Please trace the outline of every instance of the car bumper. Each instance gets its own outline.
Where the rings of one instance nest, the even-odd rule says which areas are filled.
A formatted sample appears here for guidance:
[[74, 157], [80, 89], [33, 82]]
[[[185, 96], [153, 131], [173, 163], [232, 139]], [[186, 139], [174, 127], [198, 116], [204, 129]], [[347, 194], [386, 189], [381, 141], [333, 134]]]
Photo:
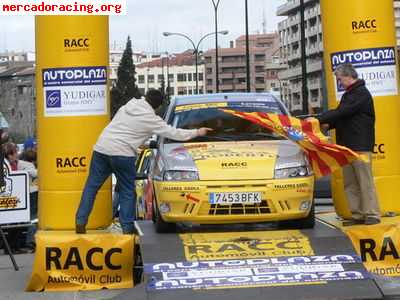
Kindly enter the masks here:
[[[155, 181], [154, 184], [158, 208], [165, 222], [189, 222], [201, 224], [219, 224], [260, 222], [289, 220], [305, 218], [308, 215], [313, 204], [313, 192], [314, 178], [311, 176], [293, 179], [238, 181], [207, 181], [185, 182], [167, 182]], [[262, 196], [262, 202], [258, 204], [235, 204], [231, 205], [209, 204], [209, 195], [216, 192], [261, 192]]]

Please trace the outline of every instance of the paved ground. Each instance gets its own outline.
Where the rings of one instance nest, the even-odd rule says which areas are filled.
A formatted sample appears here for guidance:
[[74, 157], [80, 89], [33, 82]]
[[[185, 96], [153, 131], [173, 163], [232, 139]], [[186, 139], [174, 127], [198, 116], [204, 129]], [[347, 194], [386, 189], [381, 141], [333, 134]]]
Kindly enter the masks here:
[[[55, 300], [79, 300], [83, 299], [88, 300], [97, 299], [101, 300], [112, 299], [129, 299], [133, 300], [137, 299], [145, 299], [143, 287], [135, 287], [135, 299], [132, 298], [132, 292], [128, 290], [105, 290], [85, 292], [44, 292], [40, 293], [24, 292], [25, 287], [29, 281], [35, 254], [24, 254], [14, 256], [20, 269], [19, 271], [14, 271], [11, 260], [8, 255], [4, 255], [2, 250], [0, 250], [0, 300], [11, 300], [30, 299], [34, 300], [38, 299]], [[328, 211], [332, 210], [331, 201], [328, 199], [319, 199], [315, 202], [317, 203], [316, 212]]]

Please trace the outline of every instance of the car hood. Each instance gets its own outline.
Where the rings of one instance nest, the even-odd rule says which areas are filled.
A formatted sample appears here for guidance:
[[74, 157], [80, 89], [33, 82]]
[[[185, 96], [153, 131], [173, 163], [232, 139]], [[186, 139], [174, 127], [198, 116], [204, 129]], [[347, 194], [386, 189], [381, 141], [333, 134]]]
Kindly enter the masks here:
[[175, 170], [198, 171], [200, 180], [239, 180], [270, 179], [274, 178], [274, 172], [277, 162], [280, 167], [288, 167], [297, 165], [304, 160], [302, 152], [296, 144], [287, 140], [272, 141], [255, 141], [196, 143], [181, 143], [165, 144], [161, 152], [165, 170]]

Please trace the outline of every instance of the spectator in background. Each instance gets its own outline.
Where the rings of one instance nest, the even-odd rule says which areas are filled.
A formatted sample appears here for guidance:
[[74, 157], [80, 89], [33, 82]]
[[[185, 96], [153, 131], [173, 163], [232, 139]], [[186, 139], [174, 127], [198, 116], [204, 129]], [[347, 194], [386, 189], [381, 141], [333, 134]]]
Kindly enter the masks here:
[[19, 160], [19, 170], [25, 170], [32, 169], [32, 164], [36, 171], [36, 176], [32, 176], [35, 174], [32, 172], [30, 172], [29, 190], [30, 194], [30, 214], [31, 226], [29, 226], [26, 237], [26, 246], [34, 253], [36, 246], [34, 236], [37, 230], [37, 222], [33, 223], [31, 222], [38, 218], [38, 195], [37, 172], [37, 161], [36, 146], [34, 147], [29, 147], [25, 148], [21, 156], [24, 160]]
[[2, 145], [4, 144], [8, 137], [7, 133], [4, 129], [0, 128], [0, 193], [4, 191], [5, 189], [4, 170], [4, 166], [3, 168], [4, 162], [4, 153]]
[[[22, 249], [23, 245], [23, 228], [19, 227], [14, 227], [7, 230], [8, 234], [8, 240], [12, 253], [17, 254], [27, 253], [28, 252]], [[12, 171], [18, 171], [18, 156], [17, 147], [13, 142], [8, 142], [3, 145], [3, 148], [5, 159], [8, 163]]]

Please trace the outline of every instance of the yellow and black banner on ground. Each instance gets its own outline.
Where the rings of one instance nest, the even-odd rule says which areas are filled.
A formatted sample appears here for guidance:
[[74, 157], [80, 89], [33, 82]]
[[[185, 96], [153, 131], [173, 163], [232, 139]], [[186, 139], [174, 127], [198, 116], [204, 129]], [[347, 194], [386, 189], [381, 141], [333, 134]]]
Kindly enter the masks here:
[[285, 231], [285, 235], [278, 231], [231, 232], [217, 233], [205, 233], [181, 234], [179, 238], [183, 241], [185, 256], [188, 261], [228, 259], [244, 259], [270, 257], [293, 256], [305, 256], [314, 255], [309, 239], [298, 230]]
[[357, 252], [360, 256], [365, 266], [369, 272], [382, 276], [395, 277], [400, 276], [400, 223], [396, 222], [397, 223], [390, 223], [373, 226], [354, 226], [347, 228], [343, 228], [344, 232], [349, 236]]
[[77, 235], [71, 232], [53, 231], [39, 231], [36, 235], [36, 239], [37, 247], [33, 269], [30, 281], [26, 289], [28, 291], [50, 291], [93, 290], [105, 288], [112, 289], [129, 288], [133, 287], [133, 278], [132, 280], [134, 249], [134, 236], [108, 233], [91, 233], [83, 235]]

